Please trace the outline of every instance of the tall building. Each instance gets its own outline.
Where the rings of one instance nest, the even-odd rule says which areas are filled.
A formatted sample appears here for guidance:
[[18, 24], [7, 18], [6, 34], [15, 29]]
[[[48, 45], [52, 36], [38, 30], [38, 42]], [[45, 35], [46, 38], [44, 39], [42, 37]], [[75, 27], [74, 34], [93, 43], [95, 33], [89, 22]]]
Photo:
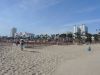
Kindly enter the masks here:
[[79, 27], [81, 31], [81, 34], [85, 34], [88, 33], [88, 28], [89, 27], [85, 26], [85, 24], [81, 24], [83, 25], [79, 25], [81, 26]]
[[78, 26], [74, 25], [74, 32], [72, 33], [76, 33], [77, 31], [77, 27]]
[[79, 27], [75, 25], [74, 28], [74, 33], [73, 31], [74, 35], [76, 33], [81, 33], [80, 27]]
[[77, 33], [84, 35], [87, 33], [88, 33], [88, 27], [84, 25], [86, 24], [81, 24], [83, 25], [77, 26], [75, 24], [74, 29], [74, 33], [73, 31], [74, 34]]
[[11, 29], [11, 37], [13, 37], [14, 38], [17, 31], [17, 27], [16, 29], [15, 27]]

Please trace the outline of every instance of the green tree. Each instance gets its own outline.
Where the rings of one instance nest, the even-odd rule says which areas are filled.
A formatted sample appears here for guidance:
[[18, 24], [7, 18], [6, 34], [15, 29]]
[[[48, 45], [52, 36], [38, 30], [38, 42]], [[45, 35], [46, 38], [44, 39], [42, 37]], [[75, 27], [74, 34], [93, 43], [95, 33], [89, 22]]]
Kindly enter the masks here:
[[86, 37], [87, 37], [86, 42], [92, 43], [92, 34], [88, 33], [87, 32]]
[[94, 34], [93, 37], [94, 37], [94, 41], [96, 42], [100, 41], [99, 40], [98, 34]]
[[76, 34], [75, 32], [75, 41], [79, 43], [83, 42], [82, 41], [81, 34], [77, 32]]
[[68, 36], [65, 34], [60, 34], [59, 37], [62, 38], [66, 38]]

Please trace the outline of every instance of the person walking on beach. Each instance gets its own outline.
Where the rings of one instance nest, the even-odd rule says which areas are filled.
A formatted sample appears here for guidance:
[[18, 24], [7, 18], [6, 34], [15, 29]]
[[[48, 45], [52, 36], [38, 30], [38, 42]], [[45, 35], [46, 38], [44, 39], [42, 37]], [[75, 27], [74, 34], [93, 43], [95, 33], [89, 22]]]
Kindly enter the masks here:
[[16, 44], [17, 47], [20, 43], [17, 39]]
[[23, 50], [24, 44], [24, 40], [22, 38], [20, 41], [21, 50]]

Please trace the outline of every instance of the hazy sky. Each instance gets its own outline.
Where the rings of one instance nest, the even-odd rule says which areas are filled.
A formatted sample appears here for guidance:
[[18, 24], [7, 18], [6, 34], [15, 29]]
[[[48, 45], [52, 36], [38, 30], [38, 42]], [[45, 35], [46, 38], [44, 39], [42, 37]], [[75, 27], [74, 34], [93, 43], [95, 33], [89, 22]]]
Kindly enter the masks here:
[[100, 0], [0, 0], [0, 35], [9, 35], [12, 27], [16, 27], [18, 30], [18, 32], [31, 32], [36, 34], [45, 33], [54, 33], [70, 31], [72, 30], [72, 26], [76, 24], [85, 24], [89, 27], [89, 31], [91, 32], [95, 32], [97, 27], [99, 30], [100, 26]]

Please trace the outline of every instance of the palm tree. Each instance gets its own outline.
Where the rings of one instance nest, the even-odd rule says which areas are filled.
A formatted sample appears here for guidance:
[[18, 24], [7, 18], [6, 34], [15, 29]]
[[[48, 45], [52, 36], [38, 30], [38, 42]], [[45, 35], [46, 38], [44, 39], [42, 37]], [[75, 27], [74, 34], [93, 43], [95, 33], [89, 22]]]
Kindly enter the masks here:
[[60, 34], [59, 37], [64, 38], [66, 38], [67, 35], [65, 34]]
[[51, 34], [51, 38], [53, 41], [56, 35], [55, 34]]
[[50, 44], [55, 44], [55, 40], [56, 34], [51, 34], [50, 37]]
[[67, 37], [72, 39], [73, 38], [73, 34], [72, 33], [69, 33], [68, 32]]
[[59, 41], [60, 43], [64, 44], [66, 39], [67, 35], [63, 33], [64, 34], [60, 34], [59, 37]]
[[36, 35], [35, 38], [35, 44], [40, 44], [40, 39], [41, 39], [40, 35]]
[[70, 31], [70, 33], [67, 33], [68, 42], [71, 43], [73, 43], [73, 35]]
[[77, 32], [76, 34], [75, 32], [75, 41], [79, 43], [80, 44], [82, 40], [81, 35], [81, 34]]
[[91, 45], [92, 41], [92, 34], [88, 33], [87, 32], [86, 37], [87, 37], [86, 42], [90, 43]]
[[44, 37], [44, 44], [47, 44], [49, 35], [47, 34], [45, 34]]
[[95, 34], [93, 35], [95, 43], [99, 41], [99, 38], [97, 34]]

